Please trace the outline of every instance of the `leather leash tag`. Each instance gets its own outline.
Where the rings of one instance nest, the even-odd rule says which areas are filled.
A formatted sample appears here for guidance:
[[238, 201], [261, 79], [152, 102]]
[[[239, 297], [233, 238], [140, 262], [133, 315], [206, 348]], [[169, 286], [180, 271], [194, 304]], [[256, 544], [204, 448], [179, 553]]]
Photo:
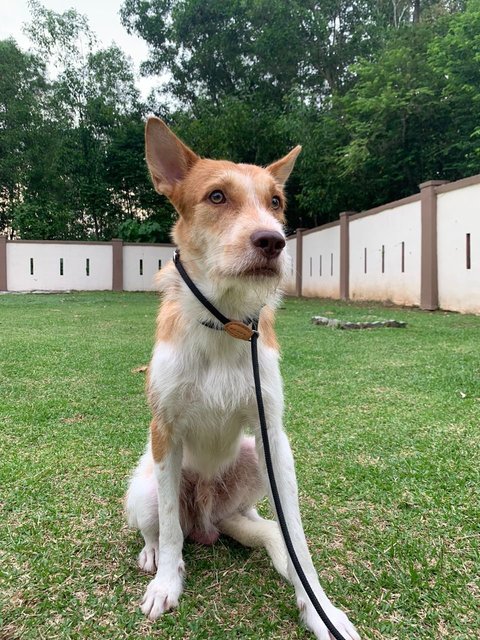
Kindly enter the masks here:
[[224, 330], [231, 336], [235, 338], [244, 340], [248, 342], [251, 338], [254, 332], [252, 329], [242, 322], [238, 321], [230, 321], [224, 325]]

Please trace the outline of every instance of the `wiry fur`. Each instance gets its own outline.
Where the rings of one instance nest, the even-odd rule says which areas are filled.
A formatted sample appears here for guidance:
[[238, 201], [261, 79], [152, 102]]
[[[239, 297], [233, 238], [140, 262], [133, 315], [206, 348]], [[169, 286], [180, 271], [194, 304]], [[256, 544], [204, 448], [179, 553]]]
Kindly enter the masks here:
[[[203, 325], [202, 321], [217, 322], [188, 289], [172, 264], [161, 271], [157, 282], [164, 298], [157, 319], [156, 343], [148, 373], [147, 391], [153, 415], [149, 443], [131, 479], [126, 501], [129, 524], [140, 530], [146, 543], [138, 559], [141, 569], [156, 573], [142, 601], [142, 612], [154, 619], [177, 604], [182, 588], [184, 569], [182, 550], [184, 536], [204, 544], [212, 544], [222, 532], [249, 546], [264, 546], [278, 571], [293, 582], [302, 618], [318, 639], [327, 640], [330, 636], [311, 605], [288, 559], [277, 524], [260, 518], [253, 506], [267, 491], [263, 458], [248, 343]], [[273, 461], [281, 500], [297, 553], [311, 584], [328, 615], [347, 640], [358, 640], [358, 635], [346, 616], [332, 605], [321, 588], [306, 545], [300, 519], [293, 458], [282, 424], [283, 395], [278, 363], [279, 357], [273, 326], [273, 311], [278, 298], [278, 287], [288, 266], [285, 251], [271, 254], [254, 244], [254, 234], [260, 230], [283, 238], [283, 185], [291, 170], [299, 148], [266, 169], [222, 161], [202, 160], [178, 140], [160, 120], [153, 118], [147, 123], [147, 159], [155, 188], [169, 197], [180, 215], [173, 234], [184, 265], [198, 287], [222, 313], [233, 320], [256, 316], [260, 311], [259, 365]], [[208, 195], [219, 189], [225, 194], [224, 202], [215, 205]], [[243, 434], [250, 427], [257, 437], [249, 438]], [[276, 197], [281, 207], [272, 206]]]

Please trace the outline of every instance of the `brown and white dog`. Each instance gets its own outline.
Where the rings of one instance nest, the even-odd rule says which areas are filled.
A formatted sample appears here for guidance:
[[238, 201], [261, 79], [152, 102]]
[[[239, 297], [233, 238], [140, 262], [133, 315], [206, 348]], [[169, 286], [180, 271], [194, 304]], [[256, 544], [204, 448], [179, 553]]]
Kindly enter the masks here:
[[[139, 529], [146, 543], [139, 557], [139, 568], [155, 574], [146, 591], [140, 609], [153, 620], [179, 603], [184, 575], [182, 549], [185, 536], [204, 544], [212, 544], [222, 532], [248, 546], [264, 546], [279, 573], [292, 582], [303, 621], [318, 639], [328, 640], [330, 635], [311, 604], [288, 558], [277, 523], [260, 518], [253, 505], [268, 492], [252, 373], [249, 343], [226, 334], [217, 320], [195, 298], [171, 263], [159, 275], [158, 282], [163, 298], [157, 321], [156, 341], [146, 386], [153, 415], [147, 448], [132, 477], [125, 502], [130, 525]], [[283, 403], [278, 347], [273, 328], [274, 309], [278, 299], [278, 287], [288, 267], [283, 227], [285, 202], [283, 187], [292, 169], [300, 147], [266, 168], [200, 158], [177, 138], [160, 119], [149, 118], [146, 129], [146, 158], [155, 189], [169, 198], [180, 215], [172, 233], [187, 272], [204, 295], [228, 318], [240, 320], [259, 316], [259, 361], [272, 458], [284, 513], [299, 560], [319, 600], [334, 625], [347, 640], [360, 638], [344, 613], [332, 605], [320, 585], [308, 551], [300, 517], [293, 457], [282, 423]], [[245, 437], [244, 430], [252, 429], [256, 437]]]

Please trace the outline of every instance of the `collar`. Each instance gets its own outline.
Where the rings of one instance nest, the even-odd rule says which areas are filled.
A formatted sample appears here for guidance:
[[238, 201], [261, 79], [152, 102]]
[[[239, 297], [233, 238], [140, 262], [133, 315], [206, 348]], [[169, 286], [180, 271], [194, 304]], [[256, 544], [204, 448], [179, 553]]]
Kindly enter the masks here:
[[[213, 321], [200, 321], [200, 324], [214, 330], [225, 330], [225, 325], [220, 326]], [[254, 326], [258, 326], [259, 318], [258, 316], [256, 317], [248, 317], [242, 320], [241, 323], [250, 326], [250, 325]]]
[[180, 259], [180, 251], [176, 249], [173, 256], [173, 262], [183, 280], [193, 294], [202, 305], [219, 321], [222, 326], [218, 327], [213, 321], [207, 321], [201, 322], [202, 325], [214, 329], [226, 331], [229, 335], [235, 338], [250, 341], [254, 334], [258, 335], [258, 330], [259, 315], [253, 318], [249, 317], [242, 321], [229, 319], [220, 312], [201, 292], [191, 279], [184, 267]]

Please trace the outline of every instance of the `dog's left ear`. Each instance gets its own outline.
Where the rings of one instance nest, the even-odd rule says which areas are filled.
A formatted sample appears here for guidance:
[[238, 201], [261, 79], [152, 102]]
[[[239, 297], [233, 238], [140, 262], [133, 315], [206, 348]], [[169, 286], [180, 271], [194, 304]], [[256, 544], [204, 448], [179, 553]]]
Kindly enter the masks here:
[[273, 176], [278, 183], [283, 186], [286, 182], [294, 166], [297, 157], [303, 148], [299, 145], [298, 145], [285, 156], [267, 167], [267, 169]]

